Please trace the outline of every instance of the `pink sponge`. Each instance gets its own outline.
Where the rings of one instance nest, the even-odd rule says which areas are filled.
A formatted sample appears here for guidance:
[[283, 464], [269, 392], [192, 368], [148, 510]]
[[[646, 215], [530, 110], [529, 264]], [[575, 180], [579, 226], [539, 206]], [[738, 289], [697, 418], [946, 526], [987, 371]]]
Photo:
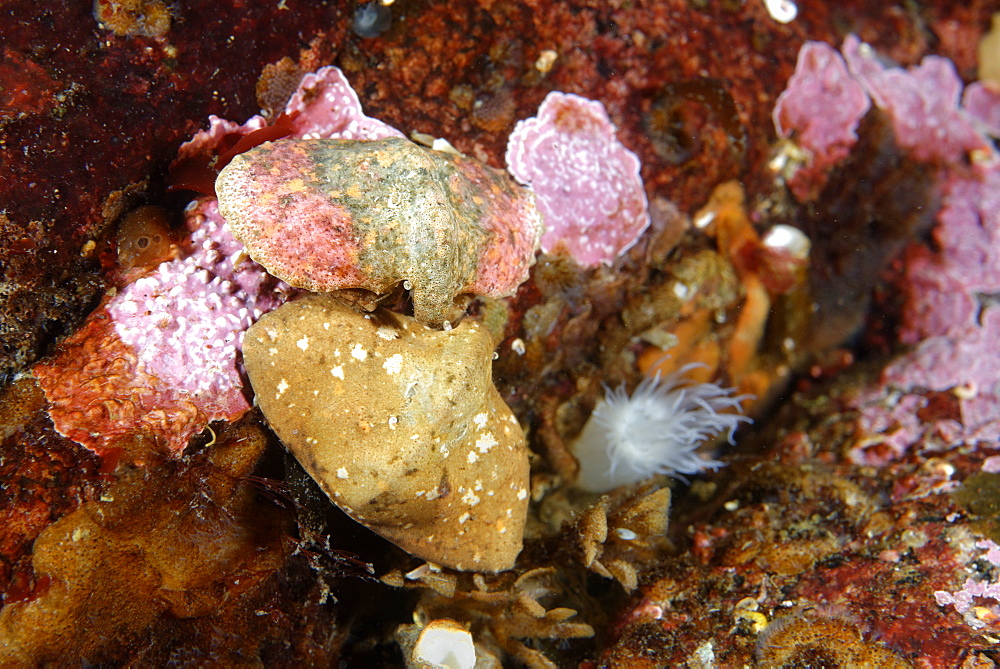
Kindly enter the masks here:
[[518, 122], [508, 141], [506, 160], [511, 175], [534, 191], [546, 230], [542, 238], [542, 250], [548, 253], [563, 250], [584, 266], [609, 264], [631, 246], [649, 225], [646, 196], [640, 174], [640, 159], [616, 139], [615, 130], [602, 104], [576, 95], [553, 92], [547, 95], [535, 117]]

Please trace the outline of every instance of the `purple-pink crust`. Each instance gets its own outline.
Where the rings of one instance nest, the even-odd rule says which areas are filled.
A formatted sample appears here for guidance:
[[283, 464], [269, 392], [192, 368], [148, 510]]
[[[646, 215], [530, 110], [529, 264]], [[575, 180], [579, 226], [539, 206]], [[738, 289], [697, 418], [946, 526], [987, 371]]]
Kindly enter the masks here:
[[379, 120], [368, 117], [363, 113], [359, 98], [340, 69], [334, 66], [327, 66], [303, 77], [297, 90], [286, 105], [285, 113], [292, 117], [293, 137], [305, 139], [330, 138], [343, 139], [373, 140], [391, 137], [404, 137], [403, 133]]
[[939, 56], [926, 56], [918, 66], [908, 68], [888, 67], [881, 62], [872, 48], [853, 35], [847, 35], [839, 54], [826, 43], [806, 42], [800, 50], [796, 69], [785, 90], [779, 97], [772, 115], [779, 136], [793, 139], [810, 153], [809, 160], [789, 180], [789, 188], [801, 202], [815, 197], [825, 183], [827, 171], [845, 158], [857, 139], [856, 130], [872, 102], [887, 115], [897, 144], [913, 159], [939, 166], [957, 165], [972, 158], [979, 162], [996, 159], [996, 153], [987, 136], [1000, 133], [1000, 94], [979, 83], [971, 84], [963, 94], [962, 83], [952, 63]]
[[799, 144], [813, 153], [816, 167], [824, 168], [844, 158], [857, 140], [856, 130], [861, 120], [870, 108], [870, 100], [863, 86], [852, 77], [842, 56], [829, 43], [809, 41], [805, 43], [799, 52], [795, 71], [784, 90], [778, 98], [772, 116], [779, 136], [786, 139], [794, 134]]
[[[994, 568], [1000, 565], [1000, 546], [990, 539], [975, 541], [976, 554], [970, 556], [965, 570], [971, 575], [965, 580], [962, 588], [955, 592], [939, 590], [934, 592], [936, 603], [941, 606], [953, 606], [958, 613], [963, 615], [966, 622], [975, 629], [982, 629], [988, 625], [975, 609], [983, 606], [988, 607], [994, 619], [1000, 612], [1000, 582], [989, 576], [996, 569], [984, 570], [974, 563], [978, 561], [985, 561]], [[983, 600], [993, 600], [992, 603]], [[979, 550], [986, 553], [979, 554]]]
[[[935, 245], [913, 244], [904, 255], [903, 309], [899, 340], [914, 347], [885, 368], [880, 384], [857, 397], [860, 433], [866, 435], [850, 453], [854, 462], [879, 466], [901, 456], [915, 443], [951, 446], [1000, 440], [1000, 359], [995, 342], [1000, 340], [1000, 310], [992, 296], [1000, 294], [1000, 160], [988, 137], [1000, 124], [1000, 95], [980, 84], [969, 85], [963, 94], [962, 84], [951, 62], [938, 56], [926, 56], [917, 67], [903, 68], [885, 66], [870, 47], [849, 34], [841, 49], [849, 74], [888, 117], [898, 146], [913, 159], [934, 165], [942, 200], [933, 234]], [[829, 47], [805, 45], [796, 73], [773, 114], [780, 133], [797, 129], [796, 139], [812, 150], [817, 145], [807, 132], [823, 120], [790, 113], [788, 104], [810, 89], [818, 99], [838, 86], [816, 86], [822, 80], [842, 81], [844, 65]], [[852, 137], [856, 122], [852, 114], [839, 118], [841, 139]], [[834, 99], [807, 107], [816, 115], [824, 115], [824, 107], [835, 106]], [[807, 70], [815, 80], [809, 89], [798, 76]], [[854, 89], [841, 81], [840, 92]]]
[[991, 82], [976, 81], [966, 86], [962, 99], [962, 107], [972, 120], [981, 133], [994, 138], [1000, 137], [1000, 90]]
[[[366, 116], [363, 112], [359, 99], [341, 70], [334, 66], [327, 66], [303, 76], [296, 91], [289, 100], [283, 112], [292, 118], [292, 138], [378, 139], [404, 136], [400, 131], [378, 120]], [[197, 132], [189, 141], [181, 145], [177, 157], [181, 159], [212, 152], [224, 136], [235, 134], [246, 135], [267, 125], [267, 119], [256, 114], [241, 125], [210, 114], [208, 128]]]
[[545, 228], [541, 250], [550, 253], [562, 250], [584, 267], [610, 264], [634, 243], [649, 225], [648, 203], [640, 173], [640, 160], [617, 140], [614, 127], [601, 103], [570, 94], [551, 92], [546, 96], [535, 117], [519, 121], [508, 139], [506, 160], [510, 173], [534, 192]]
[[962, 94], [962, 82], [950, 60], [936, 55], [926, 56], [918, 66], [908, 68], [886, 67], [879, 61], [873, 49], [853, 35], [847, 35], [842, 50], [850, 71], [865, 88], [875, 104], [889, 115], [897, 144], [914, 158], [923, 162], [957, 163], [972, 151], [992, 152], [992, 147], [984, 136], [979, 133], [973, 119], [959, 107]]
[[[899, 443], [892, 450], [898, 455], [930, 428], [938, 440], [948, 445], [1000, 439], [1000, 353], [995, 342], [1000, 341], [1000, 309], [985, 296], [1000, 294], [1000, 167], [979, 168], [944, 179], [944, 201], [933, 236], [940, 249], [934, 254], [920, 246], [906, 258], [905, 303], [900, 338], [916, 348], [895, 360], [883, 373], [883, 386], [913, 395], [887, 405], [878, 394], [866, 402], [862, 410], [862, 425], [869, 430], [893, 432], [891, 440]], [[955, 392], [958, 411], [957, 420], [946, 419], [929, 426], [915, 416], [928, 401], [921, 395], [927, 392]]]
[[201, 432], [211, 420], [235, 420], [251, 407], [244, 394], [240, 356], [244, 332], [255, 319], [284, 301], [289, 290], [241, 253], [242, 246], [225, 230], [214, 199], [201, 199], [188, 208], [185, 221], [191, 234], [182, 247], [182, 256], [162, 263], [153, 271], [123, 288], [90, 318], [83, 328], [68, 339], [55, 357], [35, 366], [33, 372], [51, 405], [50, 416], [58, 432], [99, 453], [108, 452], [122, 437], [148, 434], [174, 453], [183, 450], [191, 436]]
[[[903, 317], [899, 339], [915, 347], [885, 368], [880, 386], [858, 399], [862, 432], [880, 437], [878, 449], [860, 445], [850, 455], [856, 462], [878, 466], [903, 454], [911, 445], [923, 441], [945, 446], [994, 442], [1000, 438], [1000, 373], [1000, 310], [991, 297], [1000, 293], [1000, 165], [958, 165], [942, 173], [943, 204], [933, 233], [937, 250], [915, 245], [906, 256]], [[950, 396], [956, 411], [930, 419], [922, 416], [940, 413], [928, 410], [935, 394]]]

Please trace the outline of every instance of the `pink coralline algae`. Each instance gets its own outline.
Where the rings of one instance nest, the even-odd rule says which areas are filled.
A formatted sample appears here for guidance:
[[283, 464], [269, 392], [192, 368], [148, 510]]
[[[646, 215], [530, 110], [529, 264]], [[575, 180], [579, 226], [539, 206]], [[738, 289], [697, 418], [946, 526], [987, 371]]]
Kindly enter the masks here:
[[978, 131], [971, 117], [959, 106], [962, 95], [962, 83], [952, 63], [945, 58], [933, 55], [926, 56], [919, 65], [905, 69], [886, 67], [879, 61], [872, 48], [852, 34], [845, 39], [842, 49], [850, 71], [865, 87], [876, 106], [889, 114], [897, 144], [917, 160], [927, 162], [956, 163], [973, 151], [991, 152], [992, 146]]
[[[340, 69], [334, 66], [328, 66], [303, 76], [298, 88], [287, 103], [284, 113], [290, 120], [290, 136], [298, 138], [378, 139], [404, 136], [401, 132], [378, 120], [365, 116], [355, 91], [351, 87]], [[268, 120], [258, 115], [253, 116], [242, 125], [211, 115], [208, 128], [198, 132], [179, 148], [178, 161], [218, 150], [227, 137], [244, 136], [268, 127]]]
[[286, 106], [285, 113], [292, 117], [293, 136], [305, 139], [329, 138], [344, 139], [371, 140], [405, 136], [399, 131], [379, 120], [364, 116], [359, 99], [340, 69], [334, 66], [326, 66], [313, 73], [306, 74]]
[[575, 259], [580, 265], [588, 267], [611, 263], [634, 243], [649, 225], [648, 204], [640, 173], [640, 160], [617, 140], [614, 127], [601, 103], [570, 94], [552, 92], [547, 95], [535, 117], [519, 121], [509, 138], [506, 154], [508, 169], [521, 183], [529, 186], [535, 194], [546, 230], [542, 238], [542, 250], [548, 253], [563, 251]]
[[[977, 600], [984, 605], [987, 600], [993, 600], [993, 604], [989, 607], [993, 618], [1000, 616], [1000, 582], [985, 580], [978, 580], [970, 577], [966, 579], [962, 588], [955, 592], [937, 591], [933, 594], [939, 606], [953, 606], [958, 613], [963, 615], [967, 623], [972, 627], [978, 629], [986, 627], [987, 623], [982, 617], [976, 615]], [[976, 542], [975, 547], [986, 552], [979, 557], [994, 567], [1000, 566], [1000, 546], [991, 540], [987, 539]]]
[[[987, 296], [1000, 293], [1000, 169], [993, 167], [961, 171], [944, 178], [944, 199], [934, 234], [938, 251], [916, 246], [906, 256], [905, 302], [900, 338], [915, 347], [886, 367], [882, 378], [883, 388], [861, 399], [861, 424], [866, 432], [882, 434], [888, 451], [877, 457], [874, 451], [859, 447], [851, 454], [859, 463], [882, 464], [886, 456], [897, 457], [923, 437], [944, 446], [1000, 439], [1000, 359], [995, 342], [1000, 341], [1000, 309]], [[952, 393], [958, 408], [958, 415], [939, 418], [928, 423], [917, 414], [928, 405], [927, 391]], [[885, 397], [886, 389], [893, 389], [891, 402]]]
[[[242, 253], [242, 245], [225, 228], [215, 198], [201, 198], [190, 205], [184, 217], [188, 238], [180, 244], [180, 253], [122, 289], [94, 313], [79, 331], [66, 340], [55, 356], [32, 369], [50, 404], [50, 415], [58, 431], [97, 453], [110, 452], [122, 437], [147, 435], [173, 452], [182, 452], [189, 439], [213, 420], [233, 420], [249, 409], [239, 354], [244, 332], [259, 316], [284, 302], [291, 290]], [[327, 67], [305, 77], [286, 108], [294, 137], [373, 138], [401, 136], [397, 130], [363, 114], [357, 97], [338, 68]], [[225, 142], [265, 128], [268, 122], [258, 115], [241, 125], [211, 116], [208, 129], [200, 132], [179, 150], [179, 159], [226, 150]]]
[[183, 246], [184, 257], [161, 263], [154, 271], [123, 288], [93, 315], [82, 329], [68, 339], [54, 358], [36, 365], [33, 371], [51, 405], [50, 416], [58, 432], [99, 453], [108, 452], [124, 435], [151, 434], [171, 451], [182, 451], [189, 439], [213, 420], [233, 420], [251, 408], [244, 394], [238, 355], [245, 329], [259, 316], [284, 301], [288, 290], [241, 254], [242, 245], [223, 229], [215, 200], [202, 200], [190, 207], [185, 219], [191, 234]]
[[785, 90], [778, 98], [772, 116], [779, 136], [786, 139], [794, 134], [799, 144], [813, 153], [819, 168], [829, 166], [844, 158], [858, 139], [856, 131], [861, 120], [870, 108], [870, 100], [863, 86], [850, 75], [843, 57], [831, 46], [823, 42], [806, 42], [799, 52], [796, 69]]
[[941, 187], [943, 192], [942, 205], [937, 217], [938, 225], [933, 233], [937, 252], [924, 247], [916, 247], [906, 256], [907, 302], [900, 336], [904, 343], [915, 344], [929, 337], [952, 334], [970, 327], [985, 325], [984, 307], [979, 296], [1000, 293], [1000, 170], [996, 166], [969, 170], [943, 176]]
[[[858, 398], [861, 428], [867, 436], [850, 454], [856, 462], [878, 466], [901, 455], [920, 441], [940, 447], [978, 443], [1000, 439], [1000, 359], [995, 344], [1000, 336], [1000, 309], [991, 296], [1000, 293], [1000, 168], [995, 150], [986, 135], [991, 119], [1000, 118], [1000, 97], [979, 92], [971, 84], [963, 98], [961, 83], [950, 61], [929, 55], [916, 67], [905, 69], [883, 67], [869, 48], [851, 35], [842, 48], [850, 71], [865, 87], [875, 104], [889, 115], [898, 145], [914, 159], [935, 165], [942, 204], [933, 233], [934, 248], [916, 243], [904, 254], [904, 304], [899, 334], [901, 342], [914, 347], [885, 368], [880, 386]], [[954, 409], [928, 410], [935, 393], [946, 393]], [[972, 106], [967, 110], [959, 104], [963, 99]]]
[[897, 145], [913, 159], [941, 166], [958, 163], [971, 156], [983, 161], [993, 154], [992, 146], [984, 133], [996, 124], [1000, 115], [990, 116], [996, 98], [978, 84], [969, 85], [964, 99], [971, 109], [962, 108], [963, 92], [962, 83], [951, 62], [939, 56], [926, 56], [918, 66], [906, 68], [884, 66], [870, 46], [849, 34], [841, 50], [843, 57], [825, 43], [807, 42], [800, 51], [796, 70], [776, 104], [772, 117], [779, 136], [793, 139], [810, 154], [806, 162], [789, 180], [790, 189], [801, 200], [811, 199], [823, 184], [825, 171], [845, 158], [857, 139], [856, 130], [872, 103], [888, 116]]
[[962, 107], [982, 134], [995, 138], [1000, 137], [1000, 90], [995, 89], [995, 85], [980, 82], [973, 82], [965, 88], [962, 99]]

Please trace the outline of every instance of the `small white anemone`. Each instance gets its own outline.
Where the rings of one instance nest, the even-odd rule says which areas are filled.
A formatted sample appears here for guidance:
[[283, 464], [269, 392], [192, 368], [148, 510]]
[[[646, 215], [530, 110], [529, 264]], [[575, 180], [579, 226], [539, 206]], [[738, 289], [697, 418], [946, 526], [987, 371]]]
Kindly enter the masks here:
[[575, 444], [575, 454], [581, 464], [576, 486], [591, 492], [605, 492], [619, 486], [635, 483], [660, 473], [680, 478], [723, 466], [721, 462], [701, 456], [698, 452], [699, 445], [727, 430], [730, 443], [737, 425], [752, 419], [729, 410], [741, 411], [741, 401], [753, 398], [748, 395], [733, 396], [733, 389], [710, 383], [697, 383], [684, 375], [699, 364], [689, 364], [668, 375], [644, 379], [630, 397], [623, 384], [615, 389], [606, 388], [606, 397], [599, 401]]

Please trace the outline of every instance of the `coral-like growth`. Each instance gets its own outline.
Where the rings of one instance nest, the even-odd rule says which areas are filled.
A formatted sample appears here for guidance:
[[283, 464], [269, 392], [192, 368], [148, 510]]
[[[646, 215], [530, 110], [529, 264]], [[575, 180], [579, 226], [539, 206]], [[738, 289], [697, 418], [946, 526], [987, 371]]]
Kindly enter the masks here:
[[[962, 83], [952, 63], [944, 58], [932, 55], [924, 58], [920, 65], [906, 69], [884, 66], [872, 48], [853, 35], [847, 35], [841, 50], [843, 57], [825, 43], [808, 42], [802, 47], [795, 72], [775, 106], [773, 117], [778, 135], [792, 138], [809, 153], [804, 162], [789, 178], [789, 186], [799, 200], [811, 199], [825, 182], [825, 172], [844, 159], [857, 140], [856, 129], [872, 103], [888, 116], [896, 144], [910, 157], [918, 161], [939, 165], [958, 164], [971, 155], [981, 161], [996, 153], [985, 135], [997, 129], [1000, 114], [992, 110], [998, 96], [979, 84], [970, 85], [963, 96]], [[962, 100], [970, 109], [961, 107]]]
[[1000, 93], [995, 84], [977, 81], [969, 84], [962, 95], [962, 108], [982, 134], [995, 138], [1000, 137]]
[[[136, 351], [138, 365], [163, 382], [197, 396], [220, 398], [236, 401], [243, 391], [236, 363], [244, 332], [254, 320], [284, 301], [288, 288], [281, 286], [258, 265], [246, 261], [241, 245], [223, 226], [216, 201], [204, 200], [189, 209], [189, 225], [194, 229], [186, 244], [193, 252], [185, 258], [160, 264], [154, 272], [129, 285], [112, 299], [106, 308], [119, 337]], [[201, 346], [192, 346], [191, 342], [201, 342]]]
[[284, 112], [292, 118], [293, 136], [305, 139], [328, 138], [372, 140], [405, 136], [400, 131], [379, 120], [368, 117], [363, 113], [359, 98], [340, 69], [334, 66], [327, 66], [303, 77], [296, 92], [289, 101]]
[[[178, 243], [177, 255], [126, 286], [94, 313], [82, 328], [65, 342], [56, 355], [33, 370], [51, 405], [50, 415], [59, 432], [98, 452], [107, 452], [122, 436], [148, 434], [174, 453], [182, 451], [189, 439], [213, 420], [233, 420], [249, 409], [241, 375], [240, 350], [244, 331], [256, 318], [285, 301], [290, 290], [241, 253], [243, 246], [226, 229], [215, 198], [204, 198], [191, 204], [185, 214], [186, 239]], [[261, 141], [289, 134], [296, 137], [375, 138], [402, 136], [396, 129], [364, 115], [357, 97], [338, 68], [327, 67], [304, 77], [283, 114], [287, 127], [275, 128], [258, 115], [240, 125], [212, 115], [208, 129], [199, 132], [179, 149], [178, 162], [196, 163], [204, 173], [209, 154], [219, 163], [255, 145], [255, 132]], [[212, 176], [204, 190], [210, 193]]]
[[845, 157], [858, 138], [856, 132], [859, 123], [870, 107], [868, 95], [860, 83], [851, 77], [843, 57], [831, 46], [822, 42], [806, 42], [799, 52], [796, 68], [785, 89], [778, 98], [773, 113], [773, 120], [779, 136], [787, 138], [793, 135], [799, 144], [813, 153], [816, 167], [820, 168], [834, 164]]
[[519, 121], [508, 140], [506, 160], [510, 173], [534, 191], [546, 230], [542, 238], [542, 250], [548, 253], [563, 250], [585, 267], [611, 263], [634, 243], [650, 224], [646, 195], [640, 175], [639, 158], [616, 139], [614, 127], [601, 103], [570, 94], [552, 92], [545, 97], [536, 117]]
[[[882, 465], [925, 437], [940, 445], [991, 441], [1000, 437], [1000, 361], [994, 343], [1000, 335], [1000, 313], [993, 298], [1000, 290], [1000, 175], [996, 153], [986, 134], [1000, 113], [1000, 97], [983, 92], [982, 86], [969, 85], [963, 98], [961, 81], [950, 62], [935, 56], [926, 56], [919, 66], [907, 69], [883, 67], [868, 46], [851, 36], [845, 40], [843, 50], [852, 74], [864, 84], [873, 100], [890, 117], [896, 141], [911, 158], [935, 165], [942, 201], [933, 235], [936, 248], [914, 244], [904, 256], [903, 309], [899, 340], [915, 347], [886, 368], [881, 387], [859, 398], [862, 432], [879, 436], [862, 440], [850, 455], [857, 462]], [[935, 393], [943, 393], [950, 410], [930, 409]], [[960, 106], [960, 99], [972, 107], [968, 110]]]
[[907, 304], [900, 336], [905, 343], [914, 344], [926, 338], [942, 335], [985, 323], [978, 295], [1000, 293], [1000, 169], [992, 168], [946, 176], [942, 181], [943, 201], [937, 217], [938, 225], [933, 234], [938, 250], [936, 254], [925, 248], [914, 249], [907, 257]]
[[[1000, 391], [996, 383], [1000, 365], [992, 343], [1000, 333], [1000, 318], [992, 297], [1000, 291], [1000, 168], [988, 134], [996, 131], [1000, 114], [1000, 98], [983, 84], [972, 84], [965, 90], [952, 62], [930, 54], [917, 66], [904, 69], [883, 65], [871, 47], [849, 34], [841, 48], [849, 73], [888, 119], [896, 145], [909, 157], [934, 169], [943, 198], [933, 235], [938, 249], [913, 245], [905, 255], [904, 305], [899, 339], [917, 347], [885, 369], [882, 387], [859, 398], [862, 432], [880, 436], [862, 440], [850, 455], [856, 462], [881, 465], [924, 437], [944, 445], [992, 440], [1000, 436]], [[808, 149], [808, 129], [829, 114], [817, 105], [813, 115], [791, 118], [784, 106], [798, 94], [809, 97], [796, 72], [774, 115], [780, 132], [788, 121], [802, 133], [798, 138]], [[830, 48], [807, 45], [802, 53], [817, 51], [826, 55], [811, 72], [813, 78], [841, 81], [845, 76], [843, 63]], [[814, 101], [826, 100], [825, 108], [837, 108], [856, 100], [856, 87], [845, 85], [812, 91]], [[950, 393], [957, 410], [949, 412], [926, 411], [932, 393]], [[857, 119], [838, 117], [842, 133], [853, 132]], [[798, 196], [803, 177], [796, 173], [789, 183]]]
[[[996, 343], [1000, 338], [1000, 308], [990, 306], [981, 313], [981, 324], [970, 323], [951, 329], [948, 333], [925, 339], [912, 351], [896, 359], [882, 374], [883, 387], [862, 397], [860, 424], [865, 433], [879, 435], [878, 443], [885, 448], [872, 450], [865, 441], [852, 452], [852, 459], [863, 464], [885, 464], [887, 458], [900, 457], [908, 447], [924, 438], [942, 446], [966, 443], [993, 442], [1000, 438], [1000, 389], [996, 381], [1000, 376], [1000, 358], [997, 354]], [[956, 410], [939, 416], [930, 408], [932, 395], [939, 392], [950, 398]]]
[[952, 63], [946, 59], [935, 55], [926, 56], [919, 66], [908, 68], [887, 68], [879, 61], [872, 48], [852, 34], [845, 38], [842, 50], [850, 71], [864, 86], [875, 104], [890, 116], [897, 144], [917, 160], [929, 162], [957, 163], [972, 151], [992, 152], [992, 148], [986, 138], [979, 134], [973, 120], [959, 106], [962, 93], [962, 83]]
[[677, 476], [690, 475], [721, 466], [721, 462], [701, 457], [696, 450], [705, 442], [728, 430], [730, 440], [738, 424], [751, 421], [748, 417], [735, 413], [747, 396], [733, 396], [732, 391], [710, 383], [693, 383], [683, 375], [697, 365], [686, 365], [672, 374], [643, 379], [630, 398], [623, 385], [615, 389], [609, 389], [604, 400], [599, 401], [576, 443], [575, 452], [581, 466], [576, 485], [588, 491], [605, 492], [618, 486], [634, 483], [658, 474]]
[[[378, 120], [368, 117], [364, 114], [358, 97], [339, 68], [328, 66], [304, 76], [284, 109], [284, 113], [290, 120], [291, 136], [302, 138], [379, 139], [390, 137], [404, 137], [401, 132]], [[227, 150], [240, 138], [267, 127], [268, 120], [256, 114], [241, 125], [210, 114], [208, 128], [197, 132], [189, 141], [182, 144], [178, 152], [178, 160], [190, 159], [198, 155], [220, 150]]]
[[171, 167], [171, 189], [190, 190], [214, 197], [214, 182], [219, 172], [236, 156], [266, 142], [288, 137], [313, 139], [320, 138], [355, 139], [369, 140], [404, 136], [398, 130], [363, 113], [358, 97], [339, 68], [330, 65], [303, 76], [296, 91], [289, 100], [281, 114], [270, 123], [262, 116], [256, 114], [241, 125], [213, 115], [209, 115], [209, 127], [198, 132], [179, 148], [178, 156]]
[[288, 290], [240, 253], [242, 246], [224, 228], [215, 200], [203, 200], [188, 209], [186, 223], [192, 234], [183, 245], [183, 257], [163, 262], [154, 271], [122, 289], [65, 343], [59, 354], [32, 369], [51, 405], [50, 416], [58, 431], [96, 452], [106, 452], [122, 436], [144, 432], [161, 441], [170, 450], [179, 451], [212, 420], [233, 420], [249, 409], [238, 364], [244, 330], [259, 316], [284, 301]]
[[[1000, 293], [1000, 168], [992, 164], [943, 170], [942, 181], [943, 201], [933, 235], [938, 250], [922, 246], [912, 247], [905, 257], [904, 303], [899, 338], [915, 347], [888, 366], [883, 375], [883, 387], [861, 399], [861, 427], [867, 434], [880, 434], [881, 449], [871, 449], [866, 441], [851, 453], [856, 462], [883, 465], [887, 457], [898, 457], [911, 445], [926, 437], [942, 445], [991, 441], [1000, 437], [1000, 362], [995, 343], [1000, 335], [1000, 310], [990, 296]], [[932, 419], [926, 410], [931, 392], [951, 395], [956, 411]]]
[[[989, 617], [995, 619], [1000, 613], [1000, 581], [986, 579], [978, 580], [969, 576], [964, 583], [962, 588], [954, 592], [940, 590], [933, 592], [937, 603], [942, 606], [953, 606], [958, 613], [962, 614], [968, 624], [977, 630], [986, 627], [986, 623], [983, 618], [976, 615], [976, 601], [984, 603], [988, 600], [993, 600], [993, 604], [989, 605]], [[975, 548], [985, 551], [979, 558], [985, 561], [994, 568], [1000, 566], [1000, 547], [993, 540], [985, 539], [975, 542]]]

